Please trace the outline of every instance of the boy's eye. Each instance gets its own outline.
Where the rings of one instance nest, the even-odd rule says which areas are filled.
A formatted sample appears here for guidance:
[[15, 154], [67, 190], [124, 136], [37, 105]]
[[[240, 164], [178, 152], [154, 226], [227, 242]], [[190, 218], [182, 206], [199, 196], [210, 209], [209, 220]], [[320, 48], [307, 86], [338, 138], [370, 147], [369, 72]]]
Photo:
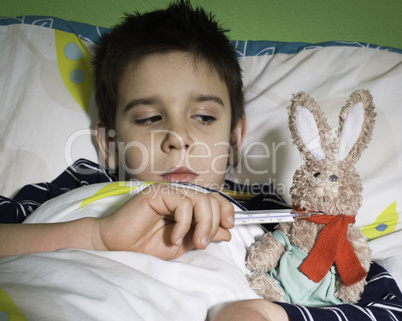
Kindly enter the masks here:
[[139, 125], [148, 126], [152, 125], [160, 121], [163, 118], [159, 115], [155, 116], [153, 116], [141, 119], [139, 119], [135, 120], [135, 123]]
[[212, 116], [208, 115], [196, 115], [192, 117], [202, 123], [209, 124], [210, 124], [216, 120], [216, 118]]

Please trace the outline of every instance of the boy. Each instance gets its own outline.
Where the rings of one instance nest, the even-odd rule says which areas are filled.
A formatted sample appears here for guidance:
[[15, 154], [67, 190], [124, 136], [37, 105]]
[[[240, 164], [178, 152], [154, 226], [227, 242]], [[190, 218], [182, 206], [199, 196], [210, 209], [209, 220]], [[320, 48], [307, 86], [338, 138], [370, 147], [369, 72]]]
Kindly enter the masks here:
[[[134, 179], [161, 182], [186, 182], [217, 189], [223, 185], [227, 166], [236, 163], [237, 150], [244, 136], [246, 125], [243, 108], [243, 92], [240, 68], [230, 43], [216, 23], [200, 9], [193, 10], [188, 2], [180, 1], [167, 9], [143, 15], [128, 16], [125, 21], [103, 37], [94, 59], [96, 96], [99, 113], [96, 138], [109, 169], [123, 179]], [[233, 227], [233, 206], [217, 192], [205, 195], [191, 190], [169, 187], [169, 192], [158, 193], [159, 188], [151, 188], [151, 193], [139, 193], [110, 216], [102, 219], [86, 218], [68, 223], [29, 225], [12, 224], [0, 226], [0, 252], [2, 256], [40, 251], [51, 251], [71, 247], [101, 250], [127, 250], [145, 253], [167, 259], [174, 258], [193, 248], [203, 249], [212, 241], [228, 241], [230, 237], [229, 229]], [[298, 319], [298, 310], [330, 320], [338, 319], [336, 314], [329, 315], [325, 309], [312, 309], [283, 304], [279, 305], [265, 300], [252, 300], [235, 303], [224, 308], [215, 316], [216, 320], [244, 320], [251, 317], [255, 320], [279, 320]], [[42, 192], [35, 200], [39, 203], [61, 193], [63, 189], [77, 188], [82, 182], [91, 183], [113, 180], [112, 176], [100, 168], [90, 171], [96, 165], [79, 160], [68, 172], [63, 174], [50, 185], [40, 185]], [[391, 320], [388, 300], [382, 300], [386, 279], [376, 280], [383, 286], [382, 292], [371, 292], [383, 307], [370, 308], [366, 296], [364, 309], [367, 313], [357, 313], [346, 304], [335, 308], [351, 320], [363, 320], [379, 312], [383, 320]], [[27, 187], [16, 199], [23, 200], [22, 193], [31, 197], [34, 187]], [[392, 304], [400, 304], [400, 297], [394, 296]], [[8, 214], [0, 208], [1, 217]], [[164, 238], [165, 233], [169, 236], [169, 243]], [[24, 203], [14, 203], [16, 208]]]
[[[230, 43], [220, 28], [201, 10], [192, 11], [187, 3], [182, 2], [173, 5], [166, 11], [127, 17], [126, 22], [115, 28], [114, 32], [103, 37], [94, 61], [96, 96], [99, 113], [96, 139], [111, 171], [119, 169], [119, 178], [164, 182], [185, 182], [216, 188], [223, 184], [230, 152], [236, 153], [245, 131], [242, 84], [240, 68]], [[229, 228], [233, 227], [233, 210], [231, 204], [217, 193], [204, 196], [183, 189], [171, 188], [171, 193], [141, 193], [108, 219], [96, 220], [85, 219], [65, 224], [26, 226], [15, 225], [1, 226], [0, 234], [2, 238], [0, 255], [21, 254], [40, 251], [51, 251], [68, 247], [143, 251], [169, 260], [195, 247], [203, 250], [211, 241], [230, 240]], [[40, 204], [72, 187], [65, 179], [58, 178], [54, 183], [55, 187], [49, 190], [44, 186], [45, 194], [32, 199], [32, 187], [22, 191], [30, 201], [26, 211], [33, 211], [32, 203]], [[172, 243], [164, 250], [160, 245], [164, 229], [170, 230]], [[14, 214], [25, 202], [13, 203], [3, 202], [5, 207], [15, 207]], [[75, 169], [79, 175], [88, 172], [87, 167], [77, 165]], [[165, 219], [164, 215], [174, 216], [176, 223]], [[6, 209], [2, 209], [1, 218], [7, 219]], [[187, 30], [180, 29], [183, 22], [188, 23]], [[196, 223], [194, 229], [190, 227], [193, 219]], [[122, 226], [126, 228], [128, 235], [123, 234]], [[214, 49], [208, 47], [213, 43], [217, 44]], [[15, 200], [25, 199], [19, 194]], [[182, 17], [190, 13], [187, 21]], [[125, 212], [133, 210], [130, 216]]]

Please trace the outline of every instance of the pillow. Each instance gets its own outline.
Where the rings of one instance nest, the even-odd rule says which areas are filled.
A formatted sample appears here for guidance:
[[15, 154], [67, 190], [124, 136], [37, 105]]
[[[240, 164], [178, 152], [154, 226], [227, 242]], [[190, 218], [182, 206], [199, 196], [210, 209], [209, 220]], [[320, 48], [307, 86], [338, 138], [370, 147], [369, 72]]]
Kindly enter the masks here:
[[[320, 105], [332, 126], [337, 126], [339, 112], [349, 96], [355, 89], [368, 89], [373, 94], [377, 117], [372, 141], [356, 166], [364, 182], [363, 205], [357, 217], [357, 223], [369, 240], [385, 240], [379, 237], [392, 233], [401, 233], [402, 171], [402, 142], [397, 138], [402, 136], [402, 111], [399, 94], [402, 77], [402, 50], [361, 43], [339, 42], [328, 42], [317, 44], [258, 41], [233, 41], [244, 71], [244, 77], [248, 126], [240, 163], [228, 173], [228, 178], [241, 183], [273, 183], [289, 202], [289, 190], [294, 172], [301, 162], [301, 157], [291, 142], [287, 122], [287, 107], [293, 94], [303, 90], [312, 96]], [[1, 155], [0, 170], [0, 195], [11, 196], [25, 184], [52, 180], [76, 159], [83, 157], [98, 162], [99, 154], [93, 139], [93, 130], [96, 119], [96, 112], [93, 96], [91, 60], [91, 50], [106, 29], [95, 26], [48, 17], [35, 17], [0, 18], [0, 151]], [[387, 245], [387, 257], [402, 254], [402, 246], [396, 242]], [[374, 256], [380, 257], [381, 250], [377, 250]]]
[[81, 157], [96, 161], [98, 157], [94, 146], [91, 128], [96, 120], [96, 112], [92, 94], [93, 88], [90, 50], [102, 31], [106, 29], [49, 17], [33, 17], [0, 18], [0, 146], [1, 154], [0, 171], [2, 179], [0, 183], [0, 193], [4, 196], [10, 197], [25, 184], [52, 180], [74, 160]]
[[356, 166], [363, 183], [363, 204], [357, 216], [357, 224], [368, 239], [373, 251], [373, 259], [378, 260], [402, 254], [402, 244], [394, 241], [402, 237], [401, 205], [402, 201], [402, 141], [397, 137], [402, 137], [402, 127], [400, 123], [402, 112], [399, 87], [402, 82], [402, 50], [358, 43], [328, 42], [314, 45], [302, 43], [281, 43], [262, 41], [252, 42], [235, 42], [243, 67], [246, 97], [246, 111], [248, 122], [248, 128], [243, 147], [242, 163], [229, 174], [229, 179], [252, 183], [275, 183], [278, 191], [289, 201], [289, 190], [294, 172], [299, 166], [302, 159], [290, 138], [290, 133], [287, 127], [287, 109], [293, 94], [303, 90], [317, 101], [332, 128], [337, 128], [340, 109], [344, 106], [350, 94], [357, 89], [368, 89], [373, 96], [377, 117], [372, 140]]

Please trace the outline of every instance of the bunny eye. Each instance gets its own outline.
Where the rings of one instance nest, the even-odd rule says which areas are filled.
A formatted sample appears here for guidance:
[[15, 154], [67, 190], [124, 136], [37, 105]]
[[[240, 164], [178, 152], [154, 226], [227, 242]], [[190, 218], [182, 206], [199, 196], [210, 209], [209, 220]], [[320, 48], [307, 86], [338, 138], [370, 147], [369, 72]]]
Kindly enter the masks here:
[[316, 178], [318, 178], [320, 176], [320, 172], [316, 172], [313, 176]]
[[330, 176], [329, 179], [331, 182], [335, 182], [338, 181], [338, 176], [337, 176], [334, 174]]

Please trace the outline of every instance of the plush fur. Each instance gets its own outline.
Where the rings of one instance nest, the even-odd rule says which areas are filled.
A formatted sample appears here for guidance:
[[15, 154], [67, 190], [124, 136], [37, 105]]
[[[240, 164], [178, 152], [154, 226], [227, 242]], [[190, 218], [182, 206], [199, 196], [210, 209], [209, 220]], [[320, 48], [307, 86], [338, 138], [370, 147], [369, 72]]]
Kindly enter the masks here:
[[[346, 104], [341, 110], [339, 118], [339, 127], [334, 138], [330, 128], [317, 103], [303, 92], [294, 95], [291, 104], [288, 108], [289, 114], [289, 127], [293, 141], [302, 155], [304, 162], [295, 172], [292, 186], [290, 190], [293, 205], [308, 211], [320, 211], [327, 215], [338, 215], [355, 216], [362, 204], [362, 185], [360, 177], [355, 169], [355, 165], [371, 138], [376, 114], [370, 92], [363, 90], [359, 90], [352, 93]], [[246, 263], [249, 269], [253, 271], [250, 281], [251, 287], [263, 298], [275, 301], [283, 301], [283, 291], [277, 284], [266, 272], [277, 266], [280, 259], [285, 250], [284, 246], [275, 239], [270, 232], [268, 233], [250, 249]], [[298, 218], [295, 222], [278, 224], [277, 229], [283, 231], [292, 243], [309, 254], [317, 240], [324, 225], [314, 223]], [[347, 238], [354, 250], [358, 259], [365, 271], [369, 271], [370, 261], [370, 251], [365, 238], [354, 224], [350, 224], [347, 229]], [[358, 301], [366, 283], [365, 278], [354, 284], [347, 287], [342, 281], [338, 274], [337, 276], [335, 296], [347, 303], [354, 303]]]

